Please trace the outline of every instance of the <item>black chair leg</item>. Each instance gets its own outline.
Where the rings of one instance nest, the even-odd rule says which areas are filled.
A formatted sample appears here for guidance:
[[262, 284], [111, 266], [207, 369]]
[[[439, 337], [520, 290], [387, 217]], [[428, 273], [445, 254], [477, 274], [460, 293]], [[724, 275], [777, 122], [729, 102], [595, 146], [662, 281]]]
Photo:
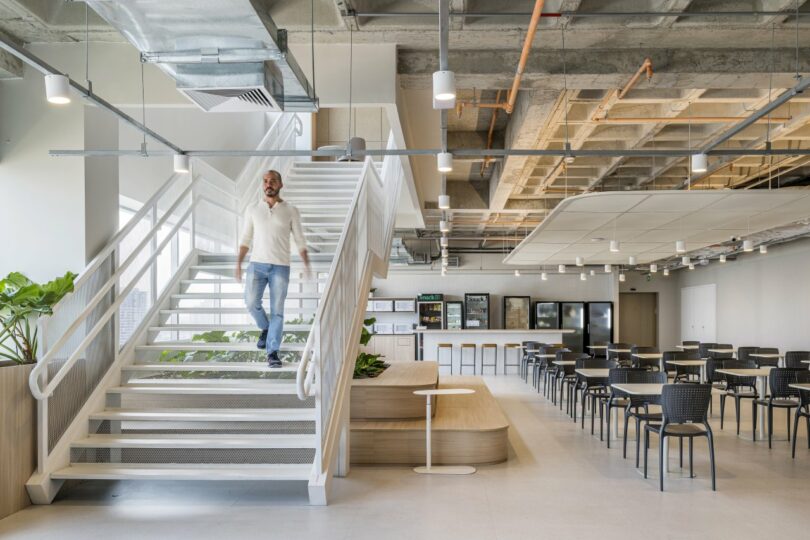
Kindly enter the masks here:
[[737, 435], [739, 435], [740, 431], [740, 398], [735, 396], [735, 412], [737, 427]]
[[721, 427], [720, 425], [721, 430], [723, 429], [724, 419], [724, 412], [726, 396], [721, 394], [720, 399], [720, 421]]
[[712, 480], [712, 490], [716, 492], [716, 485], [715, 462], [715, 456], [713, 439], [713, 435], [711, 431], [708, 431], [707, 434], [709, 445], [710, 460], [710, 464]]
[[[637, 418], [636, 441], [636, 461], [635, 465], [637, 469], [639, 466], [640, 449], [641, 437], [641, 433], [639, 430], [641, 427], [641, 423]], [[646, 434], [646, 429], [645, 432]]]
[[688, 442], [689, 464], [689, 477], [694, 479], [693, 466], [693, 437], [689, 437]]
[[606, 406], [606, 431], [607, 435], [606, 440], [608, 449], [610, 448], [611, 430], [611, 403], [608, 399]]
[[626, 459], [626, 449], [628, 433], [628, 412], [629, 411], [625, 410], [624, 419], [623, 445], [623, 459]]
[[756, 434], [757, 430], [756, 428], [758, 413], [758, 407], [755, 399], [752, 403], [752, 440], [756, 442]]
[[679, 443], [679, 466], [682, 470], [683, 466], [683, 437], [678, 437]]
[[788, 408], [786, 408], [786, 420], [787, 436], [789, 442], [791, 439], [790, 418], [791, 414], [791, 410], [788, 406]]
[[798, 429], [799, 415], [797, 410], [794, 420], [794, 436], [792, 442], [792, 458], [795, 459], [796, 448], [796, 444], [798, 437]]
[[645, 445], [644, 452], [644, 461], [643, 459], [644, 464], [643, 469], [645, 479], [647, 478], [648, 462], [648, 458], [649, 436], [649, 430], [645, 429], [644, 436]]
[[664, 472], [665, 468], [664, 459], [664, 446], [665, 436], [662, 424], [662, 429], [659, 435], [659, 487], [660, 491], [664, 492]]
[[773, 420], [773, 407], [769, 405], [768, 408], [768, 446], [770, 450], [772, 447], [772, 442]]

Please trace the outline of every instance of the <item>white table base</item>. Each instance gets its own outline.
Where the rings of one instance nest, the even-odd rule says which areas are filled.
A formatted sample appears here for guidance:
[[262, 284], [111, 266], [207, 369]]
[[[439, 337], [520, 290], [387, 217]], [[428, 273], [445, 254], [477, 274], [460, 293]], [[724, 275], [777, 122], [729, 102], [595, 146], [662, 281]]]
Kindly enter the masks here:
[[434, 474], [457, 475], [465, 475], [475, 473], [476, 469], [471, 466], [432, 466], [431, 430], [432, 422], [432, 395], [426, 395], [426, 465], [414, 467], [413, 471], [420, 474]]

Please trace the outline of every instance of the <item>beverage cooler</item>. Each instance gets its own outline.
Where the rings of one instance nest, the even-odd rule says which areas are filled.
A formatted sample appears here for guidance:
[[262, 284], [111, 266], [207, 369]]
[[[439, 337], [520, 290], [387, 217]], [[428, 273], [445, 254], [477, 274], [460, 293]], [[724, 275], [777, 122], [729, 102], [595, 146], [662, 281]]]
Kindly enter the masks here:
[[479, 294], [467, 293], [464, 298], [465, 310], [465, 327], [468, 329], [490, 329], [489, 299], [489, 294], [485, 293]]
[[563, 333], [562, 336], [564, 346], [574, 352], [583, 352], [585, 349], [585, 335], [586, 331], [585, 320], [585, 302], [561, 302], [561, 328], [575, 331], [571, 333]]
[[503, 296], [503, 323], [504, 329], [527, 330], [531, 328], [531, 299], [527, 296]]
[[586, 327], [587, 337], [587, 345], [593, 345], [602, 344], [613, 341], [613, 306], [612, 302], [589, 302], [587, 305], [587, 322]]
[[543, 302], [539, 301], [535, 303], [535, 329], [559, 329], [560, 325], [559, 312], [560, 306], [558, 302]]
[[445, 313], [446, 329], [452, 330], [463, 329], [464, 327], [464, 303], [461, 301], [447, 301], [445, 304]]
[[444, 327], [443, 319], [444, 313], [444, 301], [417, 301], [418, 324], [428, 329], [443, 329]]

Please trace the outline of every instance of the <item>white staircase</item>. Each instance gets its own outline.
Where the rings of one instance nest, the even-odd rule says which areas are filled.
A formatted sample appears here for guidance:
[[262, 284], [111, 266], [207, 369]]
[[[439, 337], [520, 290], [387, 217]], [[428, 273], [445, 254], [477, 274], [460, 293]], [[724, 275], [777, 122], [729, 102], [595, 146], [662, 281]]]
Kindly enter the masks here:
[[[197, 200], [209, 200], [213, 209], [229, 207], [198, 192], [185, 216], [194, 221], [188, 228], [196, 244], [159, 295], [153, 291], [154, 302], [136, 330], [118, 350], [107, 371], [77, 409], [69, 426], [56, 432], [48, 413], [75, 383], [69, 373], [87, 365], [99, 325], [115, 324], [123, 298], [117, 299], [91, 330], [81, 316], [67, 328], [85, 339], [60, 337], [48, 354], [31, 379], [32, 392], [39, 400], [41, 441], [38, 470], [27, 486], [34, 502], [49, 503], [64, 480], [246, 480], [307, 482], [313, 503], [324, 504], [336, 451], [334, 432], [347, 427], [336, 400], [341, 398], [356, 350], [357, 317], [362, 318], [371, 273], [387, 260], [401, 169], [386, 163], [397, 193], [385, 194], [381, 166], [367, 163], [291, 162], [284, 171], [283, 197], [299, 208], [309, 247], [312, 274], [308, 276], [297, 254], [292, 260], [281, 353], [283, 368], [269, 369], [264, 352], [256, 348], [257, 331], [243, 304], [243, 285], [234, 278], [235, 256], [229, 253], [203, 252], [201, 246], [217, 245], [234, 250], [239, 222], [232, 220], [225, 228], [203, 218]], [[103, 293], [80, 293], [93, 279], [84, 277], [74, 294], [78, 309], [90, 313], [82, 302], [102, 301]], [[236, 191], [231, 215], [238, 216], [252, 196]], [[153, 217], [156, 251], [170, 244], [157, 233], [162, 223]], [[180, 217], [171, 233], [181, 235], [186, 217]], [[133, 270], [122, 263], [110, 280]], [[94, 262], [87, 270], [96, 274], [104, 266]], [[157, 274], [155, 254], [146, 264]], [[343, 320], [332, 328], [329, 316]], [[124, 297], [131, 291], [121, 284]], [[153, 202], [156, 215], [160, 204]], [[323, 337], [336, 332], [334, 339]]]

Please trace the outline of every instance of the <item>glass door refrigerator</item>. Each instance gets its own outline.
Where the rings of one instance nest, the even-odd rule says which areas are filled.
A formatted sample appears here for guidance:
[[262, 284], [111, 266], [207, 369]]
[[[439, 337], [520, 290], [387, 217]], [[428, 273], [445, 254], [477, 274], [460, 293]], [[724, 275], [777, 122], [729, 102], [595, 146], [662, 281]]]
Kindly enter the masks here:
[[428, 329], [443, 329], [444, 303], [443, 301], [417, 301], [418, 320], [418, 324]]
[[490, 329], [489, 303], [489, 293], [483, 293], [479, 294], [473, 293], [467, 293], [464, 298], [465, 308], [465, 327], [468, 329]]
[[555, 330], [560, 327], [560, 302], [534, 302], [534, 327], [540, 329], [548, 329]]
[[562, 336], [564, 346], [574, 352], [583, 352], [585, 345], [585, 303], [581, 302], [561, 302], [561, 328], [575, 331], [571, 333], [563, 333]]
[[612, 302], [589, 302], [587, 306], [587, 322], [586, 326], [587, 338], [587, 345], [593, 345], [602, 344], [613, 341], [613, 306]]
[[531, 328], [531, 299], [527, 296], [503, 296], [503, 315], [504, 329], [527, 330]]
[[451, 330], [464, 329], [464, 303], [461, 301], [447, 301], [445, 304], [445, 313], [446, 329]]

